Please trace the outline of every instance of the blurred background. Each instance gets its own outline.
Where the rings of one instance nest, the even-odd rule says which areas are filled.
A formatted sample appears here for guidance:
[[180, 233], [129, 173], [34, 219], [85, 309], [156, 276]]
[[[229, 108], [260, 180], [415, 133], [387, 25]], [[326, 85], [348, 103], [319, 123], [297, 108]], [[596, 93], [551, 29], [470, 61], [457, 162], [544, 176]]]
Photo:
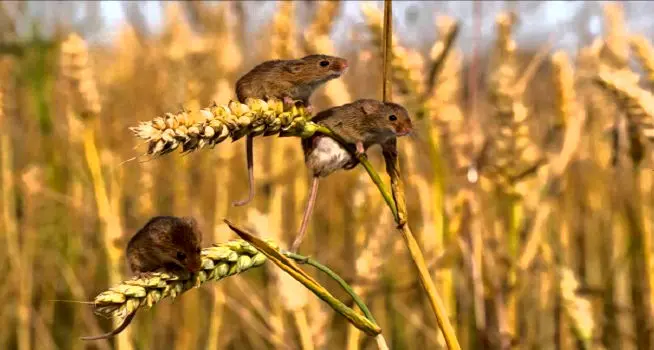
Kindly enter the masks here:
[[[311, 100], [317, 110], [363, 98], [381, 98], [382, 2], [334, 1], [128, 1], [4, 1], [0, 5], [0, 263], [5, 272], [0, 281], [0, 349], [376, 349], [376, 344], [271, 265], [201, 287], [139, 314], [128, 330], [112, 340], [84, 343], [78, 337], [106, 332], [112, 324], [94, 315], [92, 306], [51, 300], [88, 300], [129, 275], [122, 255], [128, 239], [154, 215], [195, 216], [203, 230], [205, 245], [237, 238], [221, 222], [226, 217], [288, 247], [299, 225], [310, 185], [298, 138], [255, 138], [255, 170], [257, 194], [250, 206], [234, 208], [230, 203], [247, 195], [244, 141], [235, 142], [181, 156], [176, 152], [149, 162], [122, 162], [146, 151], [127, 128], [165, 114], [230, 102], [236, 79], [262, 61], [323, 52], [349, 59], [348, 73], [318, 90]], [[652, 2], [420, 1], [394, 1], [393, 100], [408, 107], [417, 131], [399, 142], [410, 220], [463, 349], [653, 349], [652, 327], [654, 198], [650, 140], [654, 140], [654, 64]], [[442, 349], [444, 342], [390, 212], [361, 167], [336, 173], [322, 181], [312, 222], [300, 252], [326, 264], [352, 284], [371, 309], [392, 349]], [[306, 269], [344, 300], [351, 302], [335, 283]], [[384, 165], [378, 148], [368, 154], [380, 173]]]

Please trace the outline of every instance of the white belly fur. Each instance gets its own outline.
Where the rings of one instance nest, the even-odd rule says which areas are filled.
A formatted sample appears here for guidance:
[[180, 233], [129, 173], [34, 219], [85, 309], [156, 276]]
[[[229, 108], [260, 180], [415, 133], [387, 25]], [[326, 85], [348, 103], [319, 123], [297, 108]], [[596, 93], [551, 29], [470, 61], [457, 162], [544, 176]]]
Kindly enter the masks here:
[[330, 174], [337, 170], [341, 169], [352, 160], [352, 155], [342, 147], [334, 140], [328, 137], [321, 137], [317, 140], [315, 149], [308, 156], [306, 161], [310, 166], [315, 174], [322, 177]]

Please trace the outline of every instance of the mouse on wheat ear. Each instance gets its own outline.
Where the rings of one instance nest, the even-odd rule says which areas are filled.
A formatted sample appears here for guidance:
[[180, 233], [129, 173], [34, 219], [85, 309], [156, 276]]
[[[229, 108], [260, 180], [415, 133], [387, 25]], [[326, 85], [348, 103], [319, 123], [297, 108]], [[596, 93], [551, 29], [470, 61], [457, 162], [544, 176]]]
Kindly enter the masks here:
[[[374, 145], [382, 145], [397, 137], [408, 135], [413, 131], [412, 121], [406, 109], [399, 104], [369, 99], [361, 99], [354, 102], [322, 111], [315, 116], [312, 121], [330, 129], [338, 135], [347, 143], [354, 147], [357, 154], [364, 154], [368, 148]], [[313, 177], [309, 197], [303, 217], [300, 229], [291, 247], [291, 252], [296, 252], [306, 233], [308, 222], [314, 207], [320, 178], [325, 177], [338, 170], [349, 170], [353, 168], [360, 162], [354, 157], [340, 144], [335, 140], [327, 136], [319, 134], [315, 134], [311, 137], [301, 140], [307, 168], [312, 172]]]
[[[202, 234], [195, 219], [191, 217], [155, 216], [148, 221], [142, 228], [135, 233], [127, 244], [126, 253], [126, 259], [132, 273], [137, 276], [144, 277], [162, 268], [180, 274], [196, 273], [202, 269], [201, 249]], [[136, 312], [129, 314], [117, 328], [107, 333], [101, 335], [82, 337], [81, 340], [94, 340], [110, 338], [122, 332], [132, 321]]]
[[[343, 58], [319, 54], [314, 54], [299, 59], [285, 60], [273, 60], [264, 62], [256, 66], [236, 82], [236, 93], [238, 100], [243, 104], [247, 98], [254, 98], [267, 100], [272, 98], [283, 100], [285, 104], [290, 105], [299, 102], [311, 111], [309, 100], [315, 90], [330, 80], [340, 77], [345, 71], [348, 66], [347, 60]], [[248, 135], [246, 139], [246, 157], [248, 172], [248, 198], [231, 203], [235, 206], [244, 206], [253, 200], [255, 194], [254, 183], [253, 154], [253, 136]]]

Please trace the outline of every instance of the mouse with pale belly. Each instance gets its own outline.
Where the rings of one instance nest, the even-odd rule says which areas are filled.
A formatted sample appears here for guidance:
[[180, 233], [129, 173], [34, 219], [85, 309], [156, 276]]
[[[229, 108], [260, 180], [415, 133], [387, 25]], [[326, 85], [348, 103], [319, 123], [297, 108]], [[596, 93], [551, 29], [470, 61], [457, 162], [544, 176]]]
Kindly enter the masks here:
[[[382, 145], [393, 138], [409, 134], [413, 128], [411, 120], [407, 111], [404, 107], [398, 104], [370, 99], [361, 99], [354, 102], [322, 111], [315, 116], [311, 121], [328, 128], [338, 135], [342, 137], [345, 142], [354, 146], [357, 154], [364, 154], [368, 148], [376, 144]], [[292, 253], [297, 251], [306, 233], [308, 222], [314, 207], [320, 178], [325, 177], [340, 169], [348, 170], [353, 168], [360, 162], [338, 142], [330, 137], [319, 134], [315, 134], [311, 137], [301, 140], [305, 158], [305, 163], [312, 173], [312, 182], [309, 197], [300, 228], [291, 248]]]
[[[340, 77], [348, 67], [347, 60], [338, 57], [316, 54], [293, 60], [277, 60], [267, 61], [256, 66], [237, 81], [236, 86], [236, 92], [239, 102], [244, 103], [247, 98], [268, 99], [274, 98], [282, 100], [288, 105], [298, 101], [311, 111], [309, 100], [315, 90], [330, 80]], [[246, 141], [246, 159], [248, 171], [248, 181], [249, 189], [247, 198], [233, 203], [234, 206], [242, 206], [251, 202], [255, 195], [254, 184], [253, 153], [253, 136], [248, 135]]]
[[[162, 268], [182, 275], [200, 271], [202, 266], [201, 257], [201, 248], [202, 234], [195, 219], [190, 217], [158, 216], [150, 219], [129, 241], [126, 251], [126, 258], [131, 271], [134, 275], [144, 277], [150, 273]], [[119, 326], [110, 332], [96, 336], [81, 337], [82, 340], [93, 340], [104, 339], [115, 336], [124, 330], [131, 322], [137, 312], [133, 312], [127, 316]]]

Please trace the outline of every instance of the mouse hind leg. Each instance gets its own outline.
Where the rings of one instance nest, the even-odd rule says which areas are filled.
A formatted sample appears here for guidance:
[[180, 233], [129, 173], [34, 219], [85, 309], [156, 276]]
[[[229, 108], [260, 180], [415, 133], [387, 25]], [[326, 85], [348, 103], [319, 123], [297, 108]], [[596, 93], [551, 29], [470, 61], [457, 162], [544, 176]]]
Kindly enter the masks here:
[[243, 200], [235, 201], [231, 204], [234, 206], [242, 206], [247, 204], [251, 202], [255, 195], [255, 188], [254, 190], [255, 183], [254, 179], [253, 158], [253, 136], [248, 135], [246, 141], [246, 157], [248, 172], [248, 197]]

